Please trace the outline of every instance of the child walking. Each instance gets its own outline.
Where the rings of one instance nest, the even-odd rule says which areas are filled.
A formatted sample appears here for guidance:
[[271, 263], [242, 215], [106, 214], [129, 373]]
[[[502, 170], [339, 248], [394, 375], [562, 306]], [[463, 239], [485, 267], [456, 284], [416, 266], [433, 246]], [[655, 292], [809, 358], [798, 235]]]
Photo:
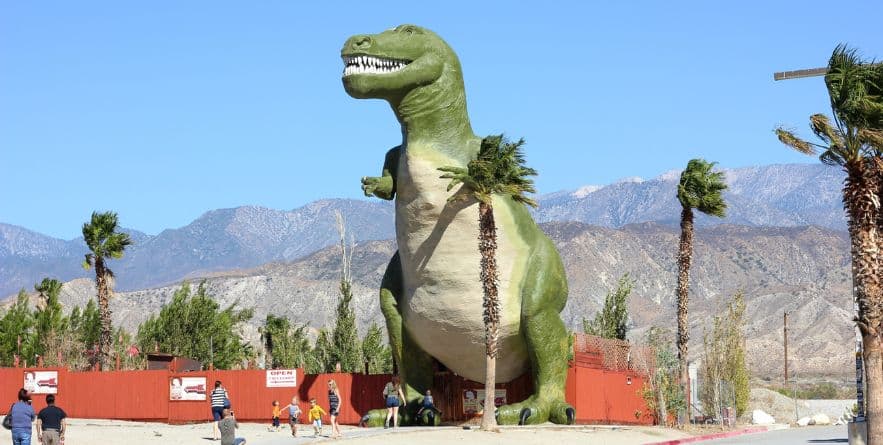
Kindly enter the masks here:
[[298, 399], [296, 396], [292, 398], [291, 403], [285, 407], [282, 408], [283, 411], [287, 409], [289, 417], [289, 423], [293, 437], [296, 437], [297, 433], [297, 424], [299, 421], [299, 416], [303, 413], [299, 407], [298, 403]]
[[314, 436], [318, 436], [321, 435], [322, 423], [321, 417], [327, 413], [318, 405], [315, 398], [310, 400], [311, 407], [308, 413], [308, 417], [309, 421], [313, 424], [314, 430]]
[[270, 431], [278, 432], [280, 429], [280, 418], [282, 410], [281, 411], [280, 405], [278, 400], [274, 400], [272, 403], [273, 408], [272, 411], [272, 426], [270, 429]]

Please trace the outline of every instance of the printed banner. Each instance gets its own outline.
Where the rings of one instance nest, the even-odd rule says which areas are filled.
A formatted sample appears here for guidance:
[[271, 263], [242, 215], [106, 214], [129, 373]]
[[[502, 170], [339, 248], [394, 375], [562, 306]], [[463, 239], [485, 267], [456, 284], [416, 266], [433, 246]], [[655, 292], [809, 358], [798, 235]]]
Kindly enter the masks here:
[[[482, 412], [485, 398], [485, 390], [469, 390], [464, 390], [463, 401], [463, 410], [465, 414], [473, 415]], [[495, 389], [495, 406], [499, 407], [506, 404], [506, 389]]]
[[175, 401], [202, 401], [206, 400], [206, 377], [172, 377], [170, 380], [170, 400]]
[[25, 371], [23, 388], [32, 394], [57, 394], [58, 378], [58, 371]]
[[296, 369], [275, 369], [273, 370], [266, 370], [266, 387], [296, 387]]

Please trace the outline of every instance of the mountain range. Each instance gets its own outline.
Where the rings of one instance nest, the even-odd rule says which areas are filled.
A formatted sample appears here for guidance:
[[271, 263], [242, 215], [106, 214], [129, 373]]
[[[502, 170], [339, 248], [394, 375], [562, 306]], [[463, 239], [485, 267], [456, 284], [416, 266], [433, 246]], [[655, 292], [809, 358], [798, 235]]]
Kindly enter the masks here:
[[[255, 267], [269, 262], [294, 260], [338, 242], [334, 213], [340, 211], [356, 241], [392, 239], [394, 235], [393, 207], [390, 202], [378, 200], [328, 199], [313, 202], [290, 211], [251, 206], [209, 211], [184, 227], [166, 230], [156, 235], [148, 235], [135, 230], [126, 230], [134, 241], [122, 259], [110, 263], [118, 278], [117, 290], [133, 290], [159, 286], [218, 271]], [[697, 225], [734, 224], [761, 227], [788, 227], [811, 225], [845, 231], [845, 221], [840, 200], [840, 186], [844, 176], [839, 169], [817, 164], [789, 164], [724, 170], [729, 187], [725, 197], [728, 203], [728, 217], [721, 219], [698, 215]], [[606, 186], [585, 186], [578, 189], [538, 196], [539, 208], [533, 212], [538, 222], [571, 221], [612, 228], [649, 221], [678, 225], [680, 208], [675, 196], [679, 172], [670, 172], [652, 179], [629, 178]], [[21, 227], [0, 223], [0, 296], [8, 296], [23, 288], [30, 290], [35, 283], [48, 275], [65, 281], [90, 275], [80, 267], [87, 250], [82, 239], [62, 240], [37, 233]]]

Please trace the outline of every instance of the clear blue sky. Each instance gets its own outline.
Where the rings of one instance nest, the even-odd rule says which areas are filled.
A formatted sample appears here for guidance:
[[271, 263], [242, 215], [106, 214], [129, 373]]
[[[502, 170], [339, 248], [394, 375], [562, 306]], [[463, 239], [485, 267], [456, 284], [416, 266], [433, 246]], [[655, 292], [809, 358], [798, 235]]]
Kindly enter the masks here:
[[501, 132], [527, 139], [528, 162], [539, 170], [538, 187], [544, 193], [591, 184], [605, 184], [627, 176], [653, 177], [700, 155], [725, 167], [813, 161], [784, 148], [771, 132], [779, 122], [803, 131], [810, 113], [829, 111], [822, 78], [773, 83], [772, 71], [823, 66], [837, 42], [848, 42], [870, 57], [883, 58], [883, 2], [710, 2], [531, 2], [388, 2], [376, 1], [343, 3], [282, 1], [26, 2], [5, 1], [0, 19], [0, 220], [58, 237], [73, 238], [93, 210], [116, 210], [123, 225], [153, 234], [186, 224], [207, 210], [250, 204], [288, 210], [323, 197], [361, 197], [358, 178], [379, 172], [385, 151], [401, 138], [397, 124], [385, 102], [352, 100], [341, 88], [339, 49], [350, 34], [380, 31], [405, 22], [432, 28], [450, 43], [462, 59], [473, 128], [479, 135]]

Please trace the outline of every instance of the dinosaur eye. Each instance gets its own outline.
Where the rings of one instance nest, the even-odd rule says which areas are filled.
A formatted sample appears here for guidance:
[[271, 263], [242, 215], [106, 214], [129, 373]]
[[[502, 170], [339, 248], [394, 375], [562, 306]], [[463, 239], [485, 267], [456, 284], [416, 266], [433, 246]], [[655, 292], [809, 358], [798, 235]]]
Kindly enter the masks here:
[[407, 26], [407, 27], [403, 29], [403, 32], [409, 35], [413, 35], [416, 31], [416, 28], [412, 26]]

